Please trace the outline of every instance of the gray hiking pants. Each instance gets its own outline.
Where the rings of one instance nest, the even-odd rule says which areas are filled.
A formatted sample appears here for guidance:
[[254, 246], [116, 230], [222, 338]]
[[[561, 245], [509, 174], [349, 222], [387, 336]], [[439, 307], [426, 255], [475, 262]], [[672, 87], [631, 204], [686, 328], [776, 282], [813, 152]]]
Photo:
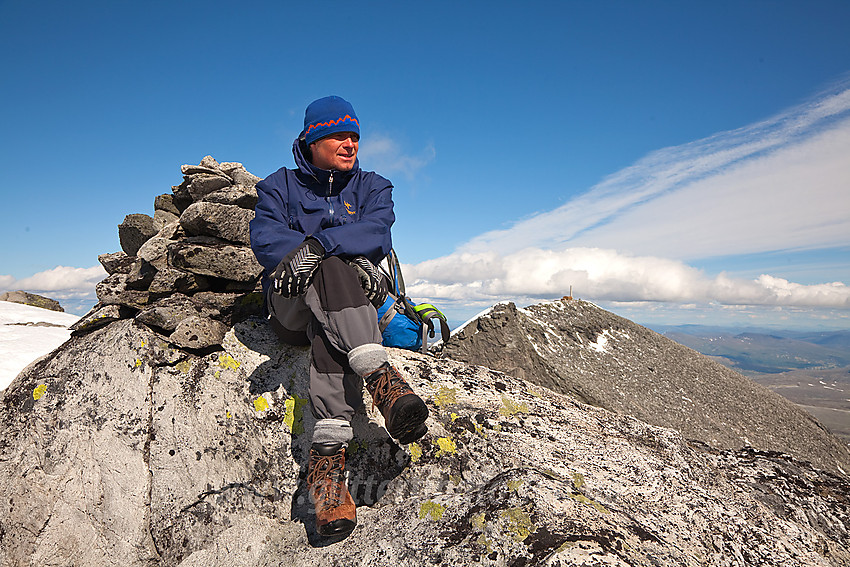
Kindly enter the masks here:
[[382, 345], [376, 311], [365, 295], [354, 269], [337, 257], [330, 257], [322, 261], [306, 294], [288, 299], [269, 290], [267, 302], [271, 323], [283, 341], [292, 344], [311, 344], [311, 355], [309, 397], [312, 411], [317, 420], [312, 442], [348, 442], [352, 437], [350, 422], [356, 410], [363, 402], [363, 377], [377, 370], [388, 358]]

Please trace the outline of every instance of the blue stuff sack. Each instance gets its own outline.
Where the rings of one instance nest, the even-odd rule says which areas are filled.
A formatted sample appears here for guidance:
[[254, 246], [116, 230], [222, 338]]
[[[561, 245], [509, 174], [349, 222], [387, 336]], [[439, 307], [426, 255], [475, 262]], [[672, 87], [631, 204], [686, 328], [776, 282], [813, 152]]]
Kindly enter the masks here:
[[377, 310], [382, 337], [382, 344], [386, 346], [417, 351], [422, 347], [421, 324], [413, 321], [402, 312], [398, 310], [397, 305], [402, 302], [392, 295], [388, 295], [387, 301]]
[[428, 303], [416, 304], [406, 297], [400, 263], [393, 249], [386, 258], [388, 270], [382, 268], [389, 292], [387, 299], [381, 307], [377, 310], [380, 330], [382, 334], [382, 344], [389, 347], [402, 348], [415, 351], [427, 352], [428, 338], [435, 338], [435, 318], [439, 324], [442, 341], [448, 341], [451, 333], [446, 317], [438, 308]]

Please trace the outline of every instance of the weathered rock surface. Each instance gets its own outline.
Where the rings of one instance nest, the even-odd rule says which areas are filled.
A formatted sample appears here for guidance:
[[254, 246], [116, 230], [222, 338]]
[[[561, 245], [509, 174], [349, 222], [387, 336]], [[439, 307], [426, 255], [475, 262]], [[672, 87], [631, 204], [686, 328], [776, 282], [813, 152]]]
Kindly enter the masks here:
[[173, 194], [162, 194], [155, 197], [154, 204], [154, 211], [160, 211], [167, 212], [179, 217], [181, 211], [174, 203], [174, 198]]
[[59, 302], [50, 298], [24, 291], [19, 290], [17, 291], [5, 292], [0, 295], [0, 301], [5, 301], [27, 305], [60, 312], [64, 311]]
[[126, 216], [123, 222], [118, 225], [119, 233], [119, 241], [122, 249], [128, 256], [135, 256], [140, 247], [150, 238], [156, 234], [158, 230], [155, 226], [153, 217], [143, 214], [131, 214]]
[[250, 248], [239, 247], [227, 245], [212, 245], [181, 242], [169, 245], [169, 263], [173, 266], [200, 275], [223, 278], [241, 282], [256, 282], [263, 271]]
[[112, 275], [117, 273], [128, 274], [136, 258], [128, 255], [125, 252], [121, 251], [119, 252], [102, 254], [98, 256], [98, 260], [107, 272], [108, 274]]
[[229, 187], [224, 189], [213, 192], [203, 197], [203, 202], [210, 202], [231, 205], [235, 205], [253, 211], [258, 201], [258, 195], [255, 188], [248, 191], [243, 191]]
[[[109, 275], [96, 286], [99, 302], [73, 329], [74, 334], [82, 334], [124, 318], [139, 317], [140, 322], [150, 325], [166, 339], [184, 348], [215, 348], [233, 322], [261, 313], [262, 303], [257, 293], [262, 269], [250, 248], [249, 225], [257, 199], [255, 184], [259, 179], [246, 171], [239, 162], [220, 163], [207, 155], [199, 165], [182, 165], [183, 183], [172, 188], [174, 193], [158, 195], [154, 200], [154, 218], [141, 214], [129, 214], [119, 228], [119, 238], [124, 251], [98, 256]], [[192, 303], [198, 310], [185, 317], [195, 317], [178, 331], [172, 304], [158, 305], [174, 295], [191, 296], [199, 293], [207, 294]], [[209, 294], [218, 294], [217, 299], [211, 299]]]
[[850, 564], [850, 483], [785, 455], [754, 451], [719, 451], [686, 442], [678, 433], [584, 404], [499, 372], [409, 352], [391, 350], [392, 361], [430, 405], [429, 434], [418, 443], [401, 448], [389, 439], [370, 403], [354, 419], [356, 439], [349, 448], [350, 488], [358, 504], [358, 528], [342, 543], [318, 540], [303, 482], [313, 419], [307, 410], [308, 349], [281, 346], [262, 319], [240, 322], [223, 338], [221, 351], [199, 357], [174, 348], [137, 321], [121, 320], [71, 341], [29, 367], [6, 389], [0, 406], [0, 566], [173, 566], [457, 565], [786, 566]]
[[249, 224], [254, 217], [254, 211], [246, 209], [234, 204], [225, 204], [214, 202], [196, 202], [189, 206], [180, 217], [180, 224], [188, 235], [204, 235], [217, 237], [230, 241], [250, 245]]
[[228, 327], [221, 322], [197, 316], [193, 316], [180, 321], [169, 338], [171, 342], [179, 347], [194, 349], [205, 349], [221, 343], [228, 329]]
[[761, 450], [783, 452], [813, 463], [818, 467], [845, 474], [850, 473], [850, 449], [804, 410], [768, 389], [692, 350], [634, 323], [587, 302], [575, 300], [562, 300], [519, 309], [511, 303], [500, 304], [454, 333], [442, 353], [453, 359], [483, 365], [520, 377], [590, 404], [679, 431], [687, 438], [699, 440], [716, 448], [733, 449], [751, 446]]

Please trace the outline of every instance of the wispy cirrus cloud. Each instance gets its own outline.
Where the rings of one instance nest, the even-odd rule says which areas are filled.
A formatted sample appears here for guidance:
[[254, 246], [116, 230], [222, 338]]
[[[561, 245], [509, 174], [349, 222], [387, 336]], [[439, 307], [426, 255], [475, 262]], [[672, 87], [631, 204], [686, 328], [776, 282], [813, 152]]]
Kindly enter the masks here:
[[498, 250], [508, 253], [527, 247], [560, 249], [569, 246], [594, 246], [681, 259], [690, 259], [778, 250], [822, 248], [845, 245], [850, 239], [850, 190], [850, 82], [844, 83], [830, 92], [762, 122], [683, 145], [659, 150], [603, 180], [588, 192], [551, 211], [532, 216], [507, 229], [484, 233], [458, 248], [464, 252]]
[[431, 143], [415, 153], [410, 153], [404, 150], [397, 141], [387, 135], [377, 135], [365, 138], [361, 142], [358, 154], [359, 160], [367, 169], [377, 171], [390, 178], [398, 174], [412, 180], [419, 172], [423, 168], [434, 160], [436, 156], [436, 150]]

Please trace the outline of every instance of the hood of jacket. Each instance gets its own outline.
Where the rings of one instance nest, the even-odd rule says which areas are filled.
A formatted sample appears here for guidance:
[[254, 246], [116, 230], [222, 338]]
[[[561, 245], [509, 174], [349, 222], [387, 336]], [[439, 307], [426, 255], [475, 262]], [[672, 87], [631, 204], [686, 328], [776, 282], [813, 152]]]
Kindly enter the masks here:
[[[338, 194], [345, 186], [349, 180], [359, 169], [359, 158], [357, 158], [351, 170], [346, 172], [336, 170], [332, 171], [319, 168], [312, 164], [305, 155], [307, 149], [305, 142], [298, 137], [294, 140], [292, 149], [297, 169], [297, 174], [302, 181], [306, 185], [318, 195], [324, 197]], [[329, 181], [331, 173], [333, 173], [333, 186], [331, 189]]]

